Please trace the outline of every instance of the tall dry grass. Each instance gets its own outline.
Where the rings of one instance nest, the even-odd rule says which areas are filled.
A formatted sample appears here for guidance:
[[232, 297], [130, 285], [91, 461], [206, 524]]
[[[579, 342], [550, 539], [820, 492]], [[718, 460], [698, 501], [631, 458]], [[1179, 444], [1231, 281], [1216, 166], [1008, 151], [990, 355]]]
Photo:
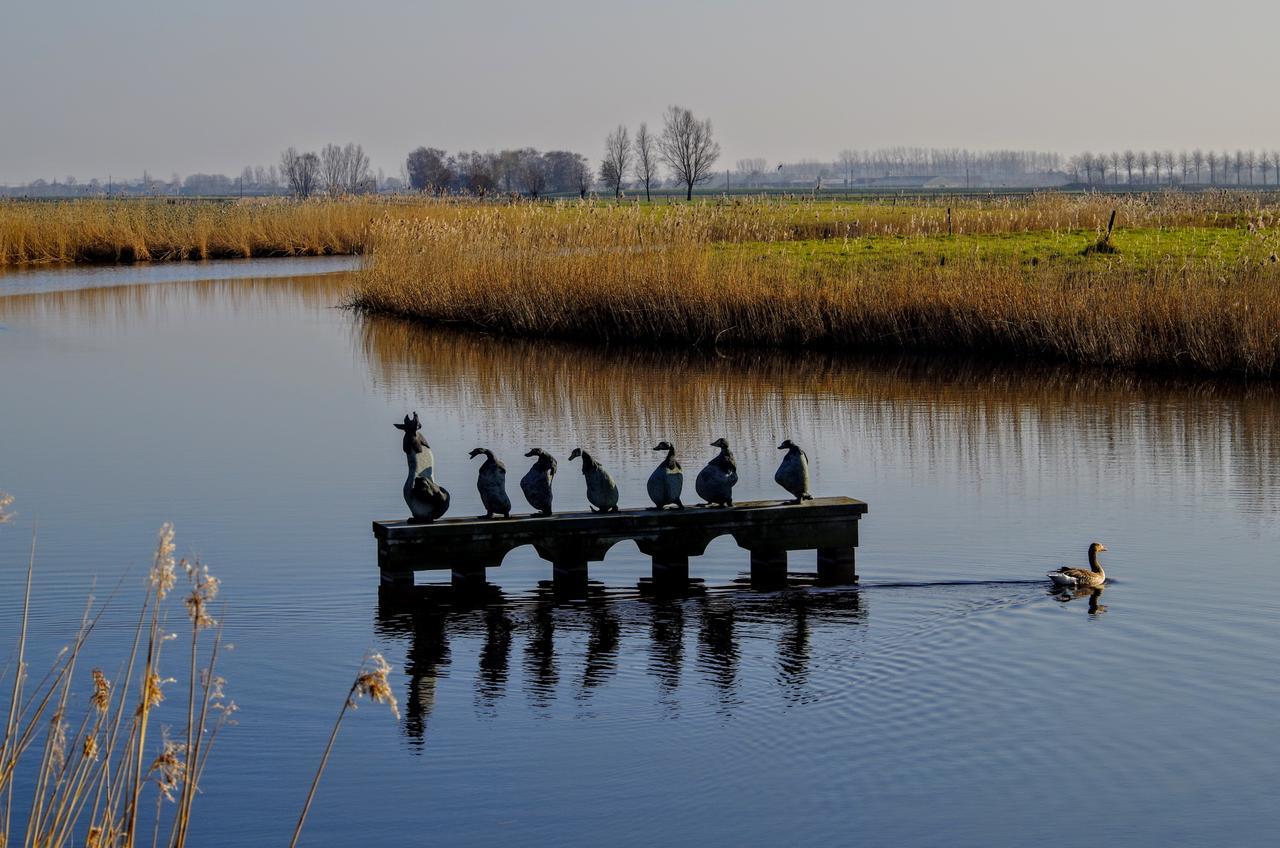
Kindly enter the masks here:
[[[505, 334], [699, 345], [719, 344], [833, 348], [854, 346], [950, 350], [1050, 357], [1084, 363], [1273, 376], [1280, 365], [1280, 264], [1254, 258], [1166, 258], [1141, 267], [1120, 257], [1077, 262], [1032, 264], [970, 255], [940, 266], [935, 258], [906, 255], [887, 268], [809, 262], [786, 251], [724, 250], [719, 242], [763, 240], [761, 229], [745, 222], [734, 238], [724, 230], [752, 217], [735, 207], [675, 207], [658, 215], [644, 209], [585, 205], [569, 207], [450, 208], [447, 215], [414, 219], [386, 215], [371, 228], [369, 256], [349, 302], [361, 310], [433, 322], [464, 325]], [[1092, 219], [1104, 227], [1103, 208], [1094, 198], [1066, 198], [1007, 212], [1010, 227], [1027, 214], [1074, 228]], [[1193, 214], [1183, 207], [1209, 201], [1180, 197], [1152, 203], [1145, 220]], [[1255, 229], [1274, 226], [1267, 213], [1250, 208], [1247, 217]]]
[[295, 202], [276, 199], [233, 202], [199, 202], [152, 200], [90, 200], [50, 202], [0, 202], [0, 266], [50, 263], [163, 261], [359, 253], [363, 248], [370, 221], [387, 209], [375, 201], [352, 200]]
[[[190, 836], [195, 801], [219, 732], [235, 722], [236, 705], [224, 695], [224, 679], [217, 673], [222, 630], [212, 611], [221, 584], [199, 561], [176, 560], [173, 527], [166, 523], [160, 530], [129, 652], [114, 675], [93, 667], [87, 676], [91, 691], [86, 703], [73, 697], [74, 683], [86, 678], [79, 664], [89, 641], [107, 610], [90, 597], [75, 635], [34, 684], [27, 655], [35, 555], [35, 536], [28, 561], [15, 652], [0, 678], [8, 696], [0, 748], [0, 847], [53, 848], [78, 844], [93, 848], [133, 848], [141, 844], [183, 847]], [[332, 731], [325, 754], [306, 795], [292, 842], [296, 845], [339, 727], [355, 698], [365, 696], [398, 709], [387, 678], [390, 667], [375, 653], [361, 666]], [[180, 596], [189, 624], [183, 636], [168, 632], [174, 590], [185, 580]], [[0, 490], [0, 525], [10, 521], [13, 498]], [[186, 639], [181, 660], [165, 659]], [[182, 688], [184, 697], [170, 699], [173, 689]], [[168, 677], [171, 666], [181, 678]], [[169, 727], [182, 728], [171, 737]]]

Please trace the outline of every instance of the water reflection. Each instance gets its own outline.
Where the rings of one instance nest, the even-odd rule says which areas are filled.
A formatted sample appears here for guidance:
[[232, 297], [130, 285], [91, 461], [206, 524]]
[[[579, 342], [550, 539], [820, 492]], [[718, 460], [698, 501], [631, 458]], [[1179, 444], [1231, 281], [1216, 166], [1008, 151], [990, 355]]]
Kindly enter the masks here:
[[1106, 587], [1100, 586], [1098, 587], [1084, 587], [1073, 589], [1056, 589], [1049, 592], [1055, 599], [1062, 603], [1068, 603], [1073, 600], [1082, 599], [1087, 599], [1087, 611], [1090, 616], [1095, 616], [1107, 612], [1108, 606], [1100, 604], [1100, 599]]
[[773, 682], [788, 703], [806, 703], [816, 696], [810, 685], [810, 668], [814, 660], [811, 633], [813, 626], [832, 625], [842, 629], [841, 645], [848, 646], [850, 629], [866, 626], [866, 602], [857, 590], [792, 590], [768, 595], [736, 590], [696, 591], [683, 598], [600, 594], [578, 604], [559, 604], [549, 589], [509, 596], [494, 586], [480, 599], [456, 594], [447, 586], [419, 587], [412, 599], [387, 595], [379, 601], [376, 626], [382, 639], [404, 643], [407, 686], [403, 731], [415, 748], [424, 747], [439, 685], [450, 675], [452, 653], [477, 655], [473, 699], [478, 715], [494, 715], [512, 683], [510, 669], [513, 650], [522, 653], [521, 688], [530, 711], [545, 717], [561, 699], [589, 705], [596, 691], [616, 681], [624, 645], [643, 641], [649, 660], [642, 667], [653, 685], [656, 703], [668, 718], [677, 715], [694, 681], [683, 676], [686, 652], [695, 654], [698, 681], [713, 690], [716, 711], [728, 717], [744, 704], [739, 689], [745, 642], [768, 646], [775, 653]]
[[[1222, 495], [1257, 517], [1280, 515], [1280, 392], [1275, 385], [1127, 373], [1049, 365], [1001, 365], [952, 357], [883, 355], [850, 357], [827, 353], [711, 352], [597, 348], [543, 340], [525, 341], [419, 327], [394, 320], [368, 317], [354, 323], [356, 341], [381, 389], [412, 407], [480, 410], [477, 423], [491, 440], [506, 436], [519, 444], [570, 444], [582, 439], [625, 448], [677, 433], [691, 450], [722, 434], [735, 444], [755, 445], [784, 433], [807, 445], [826, 444], [817, 460], [847, 466], [856, 446], [869, 445], [879, 463], [900, 465], [916, 476], [952, 470], [972, 476], [975, 487], [1029, 487], [1042, 478], [1070, 467], [1084, 485], [1140, 492], [1156, 484], [1189, 493]], [[629, 451], [617, 461], [640, 465], [644, 460]]]

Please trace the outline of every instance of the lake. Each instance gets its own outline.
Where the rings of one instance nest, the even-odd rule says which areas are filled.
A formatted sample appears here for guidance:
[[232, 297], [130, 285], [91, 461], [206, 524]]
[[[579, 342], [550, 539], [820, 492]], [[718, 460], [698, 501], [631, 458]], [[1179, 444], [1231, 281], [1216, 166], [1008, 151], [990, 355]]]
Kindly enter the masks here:
[[[0, 640], [6, 659], [19, 627], [21, 589], [33, 525], [38, 531], [29, 662], [45, 668], [79, 623], [85, 596], [124, 586], [87, 659], [112, 668], [124, 655], [159, 524], [173, 521], [180, 555], [198, 554], [223, 582], [227, 691], [242, 711], [219, 739], [196, 806], [196, 845], [285, 844], [345, 693], [366, 651], [381, 651], [391, 663], [402, 719], [367, 701], [347, 717], [304, 834], [303, 844], [572, 845], [826, 844], [1007, 846], [1268, 844], [1278, 829], [1280, 647], [1280, 393], [1273, 386], [928, 357], [591, 348], [419, 328], [341, 310], [350, 264], [273, 261], [0, 275], [0, 488], [15, 495], [16, 520], [0, 528]], [[541, 586], [552, 569], [526, 548], [489, 573], [489, 599], [465, 604], [436, 591], [410, 607], [380, 602], [371, 519], [403, 517], [404, 458], [393, 422], [416, 409], [436, 456], [436, 477], [454, 493], [450, 516], [481, 513], [470, 449], [489, 446], [508, 464], [517, 512], [526, 449], [540, 445], [561, 459], [556, 508], [585, 508], [584, 483], [570, 449], [589, 448], [618, 478], [624, 506], [641, 506], [657, 440], [673, 440], [689, 472], [710, 458], [721, 435], [735, 447], [741, 500], [784, 496], [771, 480], [785, 437], [809, 451], [815, 493], [866, 499], [856, 589], [795, 588], [766, 594], [740, 585], [748, 554], [723, 537], [689, 568], [706, 586], [679, 599], [652, 599], [636, 589], [650, 562], [627, 542], [590, 570], [600, 587], [587, 601], [557, 603]], [[1098, 598], [1051, 596], [1043, 573], [1059, 564], [1082, 565], [1095, 538], [1112, 581]], [[811, 554], [792, 554], [792, 570], [812, 570]]]

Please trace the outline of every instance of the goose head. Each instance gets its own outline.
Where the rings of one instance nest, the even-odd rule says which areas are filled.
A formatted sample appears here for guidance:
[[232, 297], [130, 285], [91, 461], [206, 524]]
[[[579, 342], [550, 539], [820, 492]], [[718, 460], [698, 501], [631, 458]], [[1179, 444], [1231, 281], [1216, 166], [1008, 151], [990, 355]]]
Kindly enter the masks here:
[[571, 461], [584, 455], [581, 448], [574, 448], [570, 454], [567, 460]]
[[727, 450], [730, 448], [726, 440], [722, 436], [711, 443], [710, 442], [710, 446]]
[[477, 447], [469, 452], [469, 457], [474, 458], [481, 455], [485, 455], [487, 457], [492, 458], [493, 455], [490, 449]]
[[543, 449], [539, 448], [533, 448], [524, 454], [525, 457], [533, 458], [534, 457], [540, 457], [546, 455], [546, 453]]
[[789, 450], [797, 447], [789, 438], [781, 442], [777, 447], [778, 450]]
[[674, 450], [673, 445], [664, 439], [658, 443], [652, 450], [657, 451], [670, 451]]
[[1090, 544], [1089, 551], [1090, 555], [1095, 555], [1100, 552], [1104, 552], [1108, 550], [1105, 545], [1096, 541]]

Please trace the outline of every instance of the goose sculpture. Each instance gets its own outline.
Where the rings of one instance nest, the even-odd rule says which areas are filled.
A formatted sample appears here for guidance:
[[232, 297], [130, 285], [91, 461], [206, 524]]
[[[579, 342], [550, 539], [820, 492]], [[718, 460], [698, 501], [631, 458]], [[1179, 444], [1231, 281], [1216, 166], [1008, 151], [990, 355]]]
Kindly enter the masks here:
[[609, 513], [618, 511], [618, 488], [613, 479], [598, 461], [587, 452], [576, 447], [569, 456], [569, 461], [581, 457], [583, 474], [586, 482], [588, 500], [592, 507], [593, 512]]
[[1106, 574], [1098, 560], [1098, 553], [1108, 551], [1103, 544], [1095, 541], [1089, 546], [1088, 553], [1089, 569], [1062, 567], [1047, 574], [1056, 587], [1071, 589], [1099, 587], [1104, 586], [1106, 579]]
[[550, 454], [540, 448], [533, 448], [524, 455], [528, 457], [536, 457], [536, 461], [520, 481], [520, 487], [526, 499], [539, 515], [548, 516], [552, 515], [552, 484], [557, 468], [557, 462]]
[[717, 438], [710, 446], [720, 448], [719, 454], [710, 461], [699, 473], [695, 480], [695, 490], [706, 506], [733, 507], [732, 488], [738, 481], [735, 460], [725, 438]]
[[655, 505], [653, 509], [661, 510], [672, 504], [678, 509], [684, 509], [680, 499], [683, 483], [682, 469], [675, 456], [675, 450], [672, 444], [664, 440], [659, 442], [652, 450], [657, 451], [667, 451], [667, 455], [652, 473], [647, 482], [647, 491]]
[[477, 480], [477, 487], [482, 503], [486, 510], [485, 519], [491, 519], [499, 515], [505, 518], [510, 518], [511, 502], [506, 490], [506, 466], [496, 458], [490, 449], [482, 448], [474, 448], [469, 455], [471, 459], [484, 454], [486, 458], [479, 468]]
[[403, 496], [415, 522], [424, 523], [431, 522], [444, 515], [450, 504], [449, 492], [434, 482], [433, 469], [434, 462], [432, 451], [421, 431], [422, 426], [418, 415], [415, 411], [412, 418], [405, 414], [403, 423], [394, 423], [394, 427], [403, 431], [402, 448], [406, 456], [408, 473], [403, 489]]
[[778, 450], [787, 450], [775, 474], [775, 482], [794, 497], [793, 504], [798, 504], [805, 500], [813, 500], [809, 488], [809, 472], [807, 454], [788, 438], [779, 445]]

